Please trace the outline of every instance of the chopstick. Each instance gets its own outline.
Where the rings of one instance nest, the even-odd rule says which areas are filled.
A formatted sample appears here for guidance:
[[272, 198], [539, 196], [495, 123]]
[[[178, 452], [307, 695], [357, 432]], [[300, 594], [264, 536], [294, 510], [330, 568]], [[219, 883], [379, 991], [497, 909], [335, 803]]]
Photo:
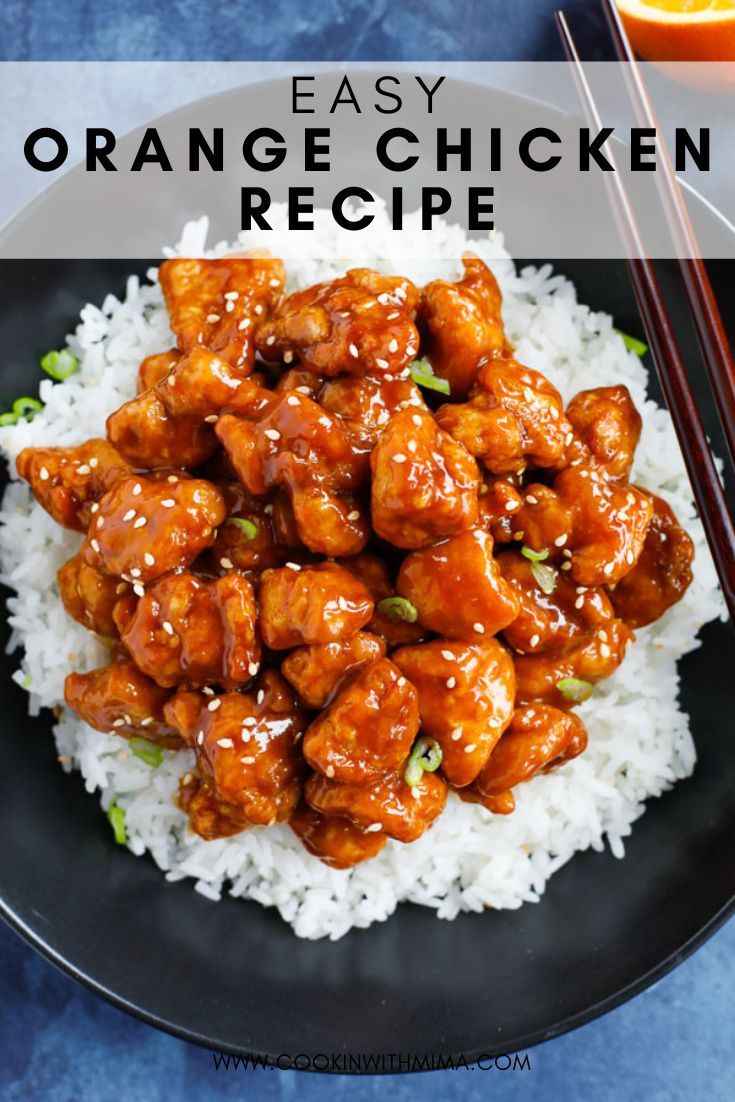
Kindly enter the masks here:
[[[607, 155], [615, 171], [605, 174], [605, 181], [618, 226], [626, 246], [626, 263], [659, 380], [682, 452], [687, 471], [731, 620], [735, 625], [735, 530], [715, 464], [687, 376], [680, 351], [651, 260], [648, 258], [638, 223], [613, 155]], [[577, 88], [590, 125], [600, 129], [602, 124], [596, 104], [564, 13], [558, 11], [555, 16], [566, 55], [572, 65]], [[712, 362], [707, 371], [718, 372], [717, 362]]]
[[[660, 136], [657, 145], [661, 171], [656, 173], [656, 180], [669, 226], [677, 248], [678, 261], [700, 349], [731, 459], [735, 464], [735, 366], [718, 307], [689, 216], [671, 161], [665, 141]], [[601, 0], [618, 58], [623, 63], [627, 86], [639, 125], [654, 128], [660, 134], [656, 116], [641, 69], [635, 57], [614, 0]]]

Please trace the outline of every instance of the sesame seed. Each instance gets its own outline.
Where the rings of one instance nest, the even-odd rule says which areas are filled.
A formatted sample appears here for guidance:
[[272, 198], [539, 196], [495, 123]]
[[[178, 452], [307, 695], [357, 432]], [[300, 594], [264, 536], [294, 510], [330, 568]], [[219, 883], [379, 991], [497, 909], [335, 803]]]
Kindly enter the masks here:
[[145, 716], [140, 722], [140, 726], [145, 727], [149, 726], [153, 721], [154, 716]]
[[41, 481], [45, 481], [49, 479], [49, 470], [45, 466], [40, 469], [39, 473]]
[[95, 502], [90, 506], [90, 510], [92, 514], [94, 514], [98, 512], [99, 508], [99, 503]]
[[239, 331], [243, 331], [249, 328], [251, 324], [251, 318], [243, 318], [239, 323], [237, 327]]
[[295, 388], [298, 392], [307, 396], [311, 396], [311, 389], [307, 386], [303, 385]]
[[585, 600], [583, 594], [575, 600], [575, 608], [580, 610], [583, 606]]
[[549, 412], [554, 420], [558, 420], [560, 416], [560, 412], [556, 407], [552, 405], [553, 406], [549, 406]]
[[221, 699], [218, 698], [211, 700], [207, 706], [209, 712], [213, 712], [220, 708], [221, 704]]
[[243, 721], [242, 726], [247, 727], [253, 727], [257, 725], [257, 719], [252, 716], [247, 716]]
[[587, 587], [583, 586], [578, 586], [577, 588], [576, 586], [576, 591], [579, 595], [580, 594], [587, 592]]
[[446, 682], [446, 687], [451, 690], [456, 686], [456, 679], [453, 675], [452, 677], [448, 678]]
[[[505, 511], [510, 512], [517, 510], [520, 506], [520, 502], [513, 500], [509, 500], [511, 501], [506, 502], [504, 507]], [[484, 491], [487, 492], [487, 487], [483, 487]]]
[[378, 832], [378, 831], [382, 830], [382, 824], [378, 822], [375, 822], [366, 827], [365, 830], [366, 833]]
[[608, 644], [604, 643], [600, 647], [600, 652], [602, 657], [606, 658], [610, 657], [611, 652]]
[[266, 339], [266, 345], [271, 346], [275, 343], [276, 339], [276, 338], [273, 334]]
[[571, 570], [572, 566], [572, 565], [571, 561], [567, 561], [563, 563], [562, 562], [561, 568], [563, 571], [567, 571]]
[[634, 494], [632, 492], [628, 492], [626, 496], [626, 500], [628, 504], [635, 504], [636, 499]]
[[390, 301], [390, 297], [387, 293], [383, 292], [377, 296], [377, 301], [382, 305], [388, 305]]
[[228, 301], [225, 306], [225, 310], [229, 313], [234, 311], [234, 303], [230, 301]]
[[530, 639], [529, 643], [531, 647], [535, 647], [539, 644], [540, 640], [539, 634], [534, 634]]
[[334, 766], [330, 764], [326, 768], [325, 772], [327, 777], [333, 778], [335, 774]]
[[413, 798], [419, 800], [421, 795], [419, 786], [413, 786], [411, 789], [411, 793]]
[[255, 676], [258, 672], [259, 668], [259, 664], [255, 662], [250, 662], [248, 665], [248, 672], [250, 676]]
[[405, 686], [406, 682], [406, 678], [404, 677], [400, 677], [397, 681], [396, 683], [397, 687], [402, 688]]
[[228, 570], [233, 569], [233, 564], [231, 560], [226, 557], [222, 557], [219, 561], [220, 565], [223, 569]]
[[262, 314], [264, 308], [262, 304], [257, 304], [254, 309], [254, 311], [258, 316]]
[[451, 733], [451, 739], [454, 741], [458, 741], [462, 736], [463, 731], [461, 727], [456, 727]]
[[92, 548], [95, 553], [99, 553], [100, 547], [99, 543], [96, 539], [92, 539], [90, 542]]
[[381, 358], [376, 358], [375, 362], [377, 367], [384, 369], [388, 367], [390, 363], [386, 360]]
[[153, 566], [155, 563], [155, 557], [149, 552], [144, 552], [144, 563], [149, 566]]
[[207, 423], [216, 423], [219, 417], [219, 414], [212, 414], [205, 417], [204, 420]]
[[135, 529], [139, 529], [143, 527], [147, 524], [147, 518], [144, 516], [139, 516], [134, 522], [133, 526]]
[[525, 387], [523, 391], [523, 395], [526, 402], [531, 403], [534, 401], [534, 394], [530, 387]]
[[535, 496], [528, 494], [525, 499], [528, 504], [534, 505], [538, 504], [538, 500]]
[[230, 301], [236, 301], [239, 297], [239, 292], [235, 291], [229, 291], [224, 294], [225, 300]]
[[568, 549], [564, 549], [563, 554], [566, 558], [571, 558], [573, 553], [572, 552], [572, 551]]
[[250, 765], [254, 764], [256, 760], [254, 756], [250, 755], [251, 756], [244, 756], [241, 760], [243, 764]]
[[175, 504], [175, 500], [170, 498], [161, 501], [161, 505], [166, 508], [172, 508]]
[[409, 453], [415, 454], [417, 450], [417, 444], [415, 440], [410, 440], [407, 446]]
[[389, 342], [388, 347], [389, 352], [394, 353], [398, 351], [398, 341], [394, 338]]
[[265, 430], [265, 436], [269, 439], [273, 441], [277, 441], [282, 437], [279, 431], [275, 429], [270, 428]]
[[474, 743], [470, 743], [464, 747], [464, 751], [465, 753], [469, 753], [473, 752], [476, 748], [476, 744]]
[[136, 511], [133, 509], [131, 509], [126, 512], [122, 518], [123, 522], [127, 522], [131, 520], [136, 516]]
[[89, 466], [93, 469], [97, 467], [99, 463], [99, 459], [96, 457], [92, 457], [89, 461]]
[[357, 346], [352, 342], [349, 346], [349, 352], [351, 356], [357, 358], [359, 353]]
[[204, 741], [205, 736], [203, 730], [200, 730], [197, 735], [196, 740], [197, 744], [201, 746]]
[[132, 492], [132, 496], [139, 496], [142, 491], [142, 486], [139, 482], [134, 485]]
[[456, 661], [456, 658], [453, 652], [449, 650], [442, 650], [441, 655], [445, 660], [450, 661]]
[[287, 404], [295, 407], [300, 405], [300, 400], [294, 395], [289, 395], [287, 399]]
[[475, 622], [473, 625], [473, 629], [476, 633], [481, 634], [485, 634], [485, 626], [480, 622]]
[[285, 564], [286, 568], [287, 568], [297, 572], [301, 570], [301, 566], [299, 564], [292, 562], [288, 562]]
[[78, 467], [78, 473], [82, 475], [86, 475], [90, 473], [90, 468], [88, 464], [83, 464]]
[[256, 697], [256, 704], [261, 705], [265, 697], [265, 691], [262, 689], [260, 689]]
[[573, 432], [569, 432], [565, 438], [565, 446], [570, 446], [574, 439], [574, 436]]
[[416, 348], [410, 345], [406, 347], [406, 354], [410, 356], [414, 356], [416, 353]]
[[116, 728], [119, 727], [123, 726], [125, 722], [123, 718], [119, 718], [115, 720], [114, 719], [112, 726]]
[[143, 585], [139, 584], [135, 584], [133, 587], [133, 591], [137, 596], [142, 597], [145, 595], [145, 589]]
[[402, 453], [396, 453], [392, 458], [395, 463], [401, 464], [406, 462], [406, 456]]
[[417, 414], [412, 414], [412, 423], [418, 427], [421, 427], [422, 423], [422, 418]]
[[96, 525], [97, 529], [99, 529], [103, 527], [104, 523], [104, 518], [101, 514], [97, 519]]
[[360, 515], [359, 510], [352, 510], [347, 516], [347, 521], [355, 521], [359, 519]]
[[555, 539], [554, 542], [555, 546], [559, 547], [563, 547], [566, 542], [568, 538], [567, 534], [563, 534]]
[[233, 739], [225, 737], [217, 740], [217, 745], [222, 748], [231, 748], [234, 746]]
[[214, 324], [220, 321], [220, 315], [214, 313], [210, 313], [206, 319], [209, 324]]
[[283, 355], [283, 361], [287, 364], [291, 364], [294, 359], [294, 353], [291, 351], [286, 351]]
[[130, 569], [130, 576], [134, 578], [140, 578], [142, 571], [138, 568], [135, 567]]
[[632, 565], [634, 561], [634, 555], [632, 551], [628, 550], [625, 557], [627, 564]]
[[213, 696], [214, 694], [214, 690], [209, 686], [204, 686], [202, 689], [202, 693], [208, 696]]
[[174, 630], [172, 624], [167, 620], [162, 622], [162, 626], [163, 630], [169, 635], [174, 635]]
[[395, 311], [387, 315], [386, 321], [387, 320], [393, 320], [399, 317], [400, 316], [400, 312], [399, 311]]
[[126, 725], [131, 726], [132, 724], [132, 720], [129, 714], [124, 714], [123, 718]]
[[172, 474], [167, 477], [167, 482], [172, 483], [177, 483], [179, 480], [179, 476], [175, 475], [176, 474]]
[[269, 280], [269, 286], [275, 289], [280, 287], [280, 280], [274, 277]]
[[614, 562], [609, 562], [603, 567], [603, 571], [605, 575], [611, 575], [614, 570]]

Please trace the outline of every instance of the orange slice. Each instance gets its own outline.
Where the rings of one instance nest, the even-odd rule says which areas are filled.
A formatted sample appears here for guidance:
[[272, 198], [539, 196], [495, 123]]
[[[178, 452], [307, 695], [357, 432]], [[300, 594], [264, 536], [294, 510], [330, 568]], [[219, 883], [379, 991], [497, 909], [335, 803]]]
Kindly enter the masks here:
[[735, 61], [735, 0], [615, 0], [632, 44], [639, 55], [648, 60], [661, 61]]

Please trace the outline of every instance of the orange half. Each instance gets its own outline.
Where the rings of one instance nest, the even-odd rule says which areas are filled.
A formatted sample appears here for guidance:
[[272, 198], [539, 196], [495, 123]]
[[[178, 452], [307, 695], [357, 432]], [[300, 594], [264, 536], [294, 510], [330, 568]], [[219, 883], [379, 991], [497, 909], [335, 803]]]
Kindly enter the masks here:
[[615, 0], [632, 45], [640, 56], [651, 61], [735, 62], [735, 0]]

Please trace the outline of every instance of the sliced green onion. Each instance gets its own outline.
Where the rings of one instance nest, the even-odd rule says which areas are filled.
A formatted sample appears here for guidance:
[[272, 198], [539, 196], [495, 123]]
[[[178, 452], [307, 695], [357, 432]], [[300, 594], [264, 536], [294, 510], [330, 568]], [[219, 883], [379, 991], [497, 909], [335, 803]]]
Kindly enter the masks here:
[[400, 597], [395, 596], [382, 599], [376, 607], [376, 611], [388, 617], [388, 619], [395, 623], [402, 621], [410, 623], [416, 622], [418, 617], [418, 609], [409, 601]]
[[17, 399], [13, 402], [12, 409], [13, 414], [18, 418], [24, 417], [30, 421], [43, 407], [42, 403], [37, 399], [30, 397], [22, 397]]
[[27, 675], [22, 679], [21, 684], [22, 688], [26, 689], [26, 690], [30, 689], [32, 682], [32, 677], [29, 675]]
[[17, 414], [12, 412], [7, 412], [0, 415], [0, 427], [17, 424], [19, 418]]
[[556, 572], [549, 566], [537, 561], [532, 561], [530, 569], [533, 576], [540, 589], [547, 595], [552, 593], [555, 589], [557, 577]]
[[51, 351], [44, 355], [40, 362], [40, 366], [49, 376], [58, 381], [62, 381], [79, 371], [79, 361], [67, 347], [59, 351]]
[[257, 535], [259, 530], [257, 525], [252, 521], [244, 518], [232, 517], [226, 520], [226, 524], [234, 525], [241, 529], [248, 540], [254, 539]]
[[146, 764], [153, 768], [160, 766], [163, 761], [163, 753], [161, 747], [147, 739], [140, 737], [134, 737], [129, 740], [129, 744], [132, 751], [136, 756]]
[[648, 347], [645, 343], [634, 337], [618, 329], [613, 329], [622, 339], [627, 350], [631, 351], [640, 357], [644, 355], [648, 352]]
[[410, 373], [414, 382], [421, 387], [433, 390], [445, 395], [450, 395], [450, 385], [448, 380], [436, 376], [429, 362], [426, 359], [414, 360], [410, 366]]
[[576, 703], [580, 703], [588, 699], [593, 694], [593, 685], [588, 681], [570, 677], [561, 680], [556, 683], [557, 690], [567, 699]]
[[435, 772], [439, 767], [442, 760], [442, 751], [436, 740], [425, 737], [421, 737], [416, 740], [404, 772], [404, 778], [407, 784], [412, 788], [420, 783], [424, 772]]
[[116, 843], [124, 846], [127, 842], [127, 834], [125, 826], [125, 819], [123, 810], [114, 799], [109, 806], [107, 812], [107, 817], [112, 827]]
[[549, 557], [549, 550], [545, 549], [538, 552], [526, 546], [521, 546], [521, 554], [526, 558], [532, 562], [542, 562]]

